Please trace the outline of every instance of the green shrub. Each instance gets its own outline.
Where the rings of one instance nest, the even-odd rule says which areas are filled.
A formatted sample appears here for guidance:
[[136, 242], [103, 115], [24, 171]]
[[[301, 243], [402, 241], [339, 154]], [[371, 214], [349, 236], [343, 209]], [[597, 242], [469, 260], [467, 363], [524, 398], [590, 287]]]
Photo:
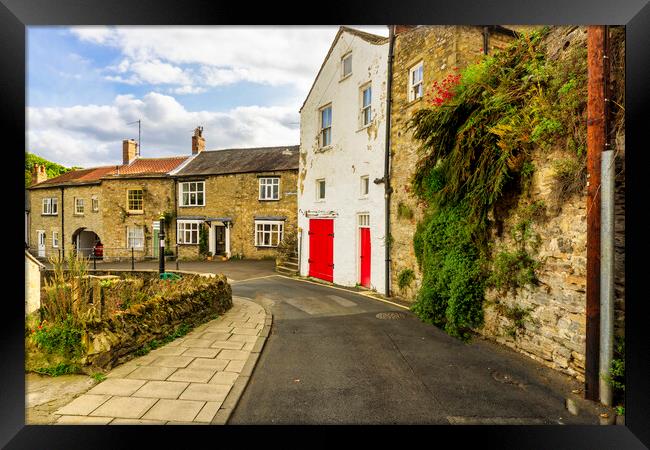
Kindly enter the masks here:
[[65, 357], [74, 358], [80, 356], [84, 350], [81, 339], [82, 335], [82, 330], [76, 326], [70, 315], [66, 320], [60, 323], [49, 324], [45, 323], [39, 326], [33, 333], [31, 337], [37, 346], [47, 352], [60, 355]]
[[406, 287], [410, 286], [410, 285], [415, 278], [415, 274], [413, 270], [408, 268], [401, 271], [398, 275], [398, 284], [399, 288], [403, 291]]
[[483, 304], [485, 275], [483, 270], [481, 252], [474, 240], [474, 227], [468, 220], [465, 205], [454, 207], [445, 207], [430, 215], [418, 228], [413, 242], [418, 242], [416, 255], [424, 270], [421, 288], [412, 309], [423, 321], [434, 324], [445, 329], [449, 334], [464, 339], [469, 339], [471, 328], [480, 326], [483, 321]]
[[413, 210], [407, 205], [401, 202], [398, 203], [397, 214], [398, 218], [412, 219], [414, 215]]
[[624, 404], [625, 382], [625, 343], [624, 338], [616, 335], [614, 349], [614, 356], [609, 366], [608, 374], [603, 377], [613, 389], [613, 402]]

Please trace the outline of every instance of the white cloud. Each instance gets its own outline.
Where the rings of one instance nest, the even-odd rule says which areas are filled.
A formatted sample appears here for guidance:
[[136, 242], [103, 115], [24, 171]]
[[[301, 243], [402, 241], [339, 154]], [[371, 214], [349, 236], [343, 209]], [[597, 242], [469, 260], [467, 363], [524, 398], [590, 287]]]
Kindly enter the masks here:
[[[293, 85], [307, 92], [338, 29], [336, 26], [173, 26], [169, 27], [149, 26], [122, 26], [118, 27], [72, 27], [71, 32], [81, 40], [118, 49], [122, 56], [122, 62], [108, 70], [122, 75], [118, 78], [111, 74], [109, 80], [131, 83], [174, 84], [185, 86], [213, 86], [233, 84], [242, 81], [271, 85]], [[364, 27], [357, 28], [383, 35], [387, 34], [386, 26]], [[192, 73], [181, 66], [199, 65], [197, 72]]]
[[126, 124], [142, 118], [142, 156], [153, 157], [191, 154], [191, 133], [197, 125], [203, 125], [207, 149], [252, 146], [295, 145], [299, 143], [298, 112], [294, 107], [264, 107], [256, 106], [238, 107], [226, 112], [188, 111], [171, 96], [150, 92], [140, 99], [130, 95], [117, 96], [110, 105], [90, 105], [67, 107], [28, 107], [28, 145], [29, 151], [61, 164], [87, 167], [105, 164], [117, 164], [121, 162], [121, 141], [125, 138], [137, 138], [137, 126]]

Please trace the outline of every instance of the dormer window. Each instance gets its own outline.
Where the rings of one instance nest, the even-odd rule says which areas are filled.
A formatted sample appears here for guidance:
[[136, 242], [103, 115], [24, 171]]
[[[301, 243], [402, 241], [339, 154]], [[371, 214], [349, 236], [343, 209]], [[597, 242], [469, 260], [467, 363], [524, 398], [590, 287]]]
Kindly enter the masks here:
[[341, 78], [344, 78], [352, 74], [352, 54], [350, 53], [348, 54], [342, 58], [341, 64], [342, 68]]

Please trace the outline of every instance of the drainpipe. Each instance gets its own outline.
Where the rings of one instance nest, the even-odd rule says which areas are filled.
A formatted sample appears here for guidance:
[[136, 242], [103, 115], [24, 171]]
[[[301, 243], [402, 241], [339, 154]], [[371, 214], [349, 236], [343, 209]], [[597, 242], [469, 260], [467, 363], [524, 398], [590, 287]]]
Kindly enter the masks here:
[[391, 101], [393, 51], [395, 36], [395, 25], [389, 25], [389, 48], [387, 66], [387, 84], [386, 107], [386, 126], [385, 149], [384, 183], [385, 189], [385, 277], [385, 295], [391, 297], [390, 284], [390, 262], [391, 264], [390, 251], [391, 246], [390, 237], [390, 194], [393, 192], [390, 184], [390, 143], [391, 121]]
[[600, 401], [607, 406], [612, 406], [612, 388], [606, 381], [604, 377], [608, 372], [613, 356], [614, 318], [614, 233], [615, 159], [614, 152], [608, 138], [609, 101], [608, 97], [612, 93], [608, 90], [609, 64], [609, 51], [608, 28], [606, 25], [604, 33], [603, 77], [604, 105], [604, 125], [605, 145], [602, 153], [601, 174], [601, 263], [600, 274], [601, 282], [600, 305], [600, 356], [599, 360], [600, 370]]
[[488, 55], [489, 35], [489, 30], [488, 26], [483, 26], [483, 49], [484, 55]]
[[64, 229], [64, 217], [65, 213], [64, 192], [64, 187], [60, 187], [61, 193], [61, 243], [62, 249], [61, 249], [64, 259], [65, 257], [65, 241], [66, 241]]
[[600, 377], [599, 363], [600, 359], [601, 291], [600, 287], [601, 265], [601, 177], [602, 152], [605, 148], [605, 129], [604, 60], [605, 26], [588, 26], [587, 42], [588, 74], [587, 135], [587, 256], [586, 279], [586, 333], [585, 356], [585, 398], [594, 401], [599, 401]]

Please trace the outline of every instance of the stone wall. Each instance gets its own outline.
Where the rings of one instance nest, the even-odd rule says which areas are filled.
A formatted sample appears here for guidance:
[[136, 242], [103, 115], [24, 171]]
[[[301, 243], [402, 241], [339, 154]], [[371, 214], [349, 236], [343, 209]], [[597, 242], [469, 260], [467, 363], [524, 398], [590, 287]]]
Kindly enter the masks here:
[[[116, 258], [130, 257], [131, 251], [127, 247], [127, 227], [144, 227], [144, 249], [140, 251], [134, 250], [135, 256], [139, 258], [153, 256], [153, 241], [153, 223], [160, 220], [160, 216], [166, 212], [173, 214], [175, 206], [174, 187], [174, 180], [166, 178], [141, 177], [143, 178], [128, 178], [104, 180], [102, 184], [102, 193], [100, 201], [100, 210], [104, 220], [104, 229], [102, 234], [98, 233], [105, 247], [104, 250], [105, 260]], [[128, 189], [143, 189], [143, 213], [127, 212], [127, 193]], [[173, 248], [176, 241], [176, 230], [174, 224], [170, 224], [166, 230], [167, 243]]]
[[41, 291], [41, 271], [44, 266], [30, 254], [25, 251], [25, 314], [28, 315], [39, 309], [41, 305], [40, 299]]
[[[468, 65], [477, 61], [483, 54], [483, 36], [482, 27], [474, 26], [422, 26], [399, 34], [395, 37], [392, 89], [391, 134], [391, 185], [393, 189], [390, 202], [390, 234], [392, 238], [391, 253], [391, 294], [409, 301], [414, 300], [421, 282], [421, 275], [417, 266], [412, 240], [418, 221], [422, 218], [423, 210], [418, 206], [417, 201], [411, 193], [410, 181], [418, 156], [418, 145], [412, 138], [412, 133], [407, 130], [407, 124], [413, 113], [419, 109], [429, 106], [426, 96], [412, 101], [408, 101], [408, 83], [409, 69], [421, 61], [423, 62], [423, 78], [425, 94], [434, 81], [440, 81], [454, 72], [454, 68], [461, 70]], [[503, 34], [491, 32], [489, 40], [489, 54], [505, 46], [512, 38]], [[414, 270], [416, 277], [409, 287], [400, 290], [397, 281], [399, 274], [406, 269]]]
[[[297, 170], [288, 170], [214, 176], [207, 176], [199, 180], [205, 180], [205, 207], [177, 207], [177, 217], [232, 218], [230, 233], [230, 254], [252, 259], [275, 258], [277, 252], [275, 248], [255, 247], [255, 217], [286, 217], [284, 231], [288, 232], [296, 229], [297, 211]], [[260, 176], [280, 176], [280, 199], [271, 201], [259, 200], [259, 180]], [[179, 245], [179, 256], [184, 259], [195, 259], [199, 257], [199, 245]]]

